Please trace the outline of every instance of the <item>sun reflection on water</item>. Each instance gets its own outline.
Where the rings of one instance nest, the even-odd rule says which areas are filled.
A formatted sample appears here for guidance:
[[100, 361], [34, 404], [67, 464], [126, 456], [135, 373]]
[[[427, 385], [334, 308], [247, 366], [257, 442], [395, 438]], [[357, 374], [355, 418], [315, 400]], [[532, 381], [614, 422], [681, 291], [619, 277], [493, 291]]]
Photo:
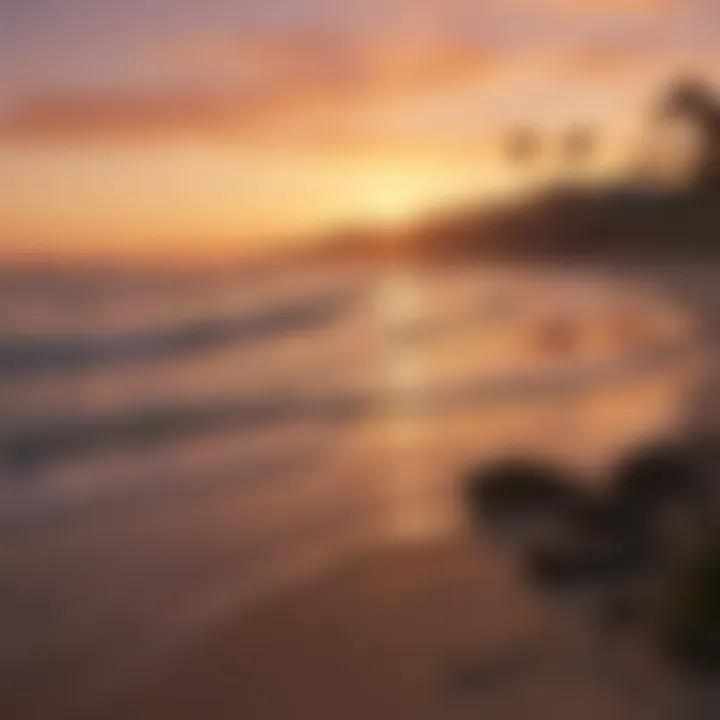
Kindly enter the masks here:
[[[674, 432], [685, 420], [687, 399], [697, 385], [700, 371], [695, 322], [678, 307], [640, 288], [547, 276], [526, 281], [520, 276], [505, 285], [503, 303], [515, 308], [496, 323], [481, 302], [497, 304], [497, 281], [487, 274], [443, 281], [406, 270], [385, 275], [378, 285], [375, 308], [382, 330], [379, 382], [386, 410], [378, 430], [388, 469], [384, 491], [391, 536], [404, 539], [421, 537], [456, 528], [458, 514], [453, 482], [466, 466], [503, 454], [534, 454], [598, 472], [625, 448]], [[453, 302], [466, 307], [472, 292], [482, 299], [475, 315], [467, 317], [461, 328], [450, 325], [448, 308]], [[551, 330], [557, 326], [567, 329], [568, 341], [548, 354], [546, 345]], [[450, 403], [431, 400], [446, 396], [454, 398]], [[472, 398], [482, 387], [487, 397]]]

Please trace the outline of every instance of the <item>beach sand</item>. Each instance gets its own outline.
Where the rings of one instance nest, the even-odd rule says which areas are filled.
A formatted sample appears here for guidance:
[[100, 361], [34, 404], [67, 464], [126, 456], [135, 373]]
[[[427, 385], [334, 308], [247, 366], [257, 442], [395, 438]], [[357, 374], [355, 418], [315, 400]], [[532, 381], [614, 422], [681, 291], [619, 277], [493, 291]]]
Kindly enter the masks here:
[[245, 612], [140, 689], [94, 708], [89, 717], [142, 720], [206, 718], [241, 718], [245, 720], [341, 720], [453, 718], [529, 718], [550, 720], [661, 717], [671, 691], [657, 664], [595, 636], [576, 614], [537, 597], [522, 580], [510, 558], [477, 543], [456, 539], [373, 552]]

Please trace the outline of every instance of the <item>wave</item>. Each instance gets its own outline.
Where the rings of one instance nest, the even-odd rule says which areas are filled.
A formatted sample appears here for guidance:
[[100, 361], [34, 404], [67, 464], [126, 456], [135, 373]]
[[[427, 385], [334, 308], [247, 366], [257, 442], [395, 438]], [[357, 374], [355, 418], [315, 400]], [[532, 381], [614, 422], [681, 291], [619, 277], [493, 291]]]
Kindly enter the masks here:
[[332, 293], [288, 304], [263, 309], [253, 314], [224, 318], [204, 318], [185, 321], [172, 327], [164, 327], [118, 335], [62, 335], [28, 339], [0, 340], [0, 376], [19, 376], [72, 371], [100, 365], [133, 363], [184, 355], [198, 354], [227, 345], [263, 342], [274, 336], [280, 336], [291, 332], [316, 330], [330, 324], [347, 312], [357, 302], [357, 293]]
[[126, 447], [148, 447], [180, 440], [185, 437], [209, 434], [226, 428], [241, 429], [255, 428], [299, 420], [306, 421], [316, 419], [339, 422], [356, 417], [367, 410], [371, 404], [368, 398], [347, 396], [324, 399], [320, 398], [295, 398], [278, 396], [181, 407], [159, 407], [118, 416], [95, 416], [77, 420], [55, 421], [45, 426], [38, 426], [9, 433], [0, 439], [0, 464], [12, 472], [26, 474], [49, 462], [73, 456]]
[[501, 377], [476, 379], [444, 388], [421, 387], [405, 392], [377, 391], [300, 396], [278, 391], [272, 395], [185, 406], [159, 406], [121, 415], [97, 415], [75, 419], [54, 420], [46, 425], [38, 425], [9, 432], [0, 437], [0, 467], [22, 476], [51, 461], [115, 448], [150, 447], [228, 429], [248, 430], [294, 422], [326, 422], [329, 426], [356, 421], [364, 417], [393, 413], [413, 415], [438, 415], [496, 404], [508, 404], [555, 397], [563, 393], [587, 391], [596, 387], [631, 382], [696, 356], [697, 347], [679, 345], [674, 347], [656, 348], [608, 363], [584, 365], [569, 369], [526, 373]]

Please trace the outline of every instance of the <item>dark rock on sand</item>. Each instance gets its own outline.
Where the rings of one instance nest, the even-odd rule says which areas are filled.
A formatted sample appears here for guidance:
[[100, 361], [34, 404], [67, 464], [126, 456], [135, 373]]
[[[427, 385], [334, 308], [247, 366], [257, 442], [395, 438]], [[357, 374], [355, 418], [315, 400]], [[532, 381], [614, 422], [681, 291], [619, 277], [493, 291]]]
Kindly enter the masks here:
[[697, 455], [687, 445], [660, 445], [643, 448], [622, 460], [615, 470], [612, 491], [618, 499], [630, 511], [651, 512], [665, 505], [697, 498], [702, 491], [702, 483]]
[[472, 471], [467, 482], [467, 495], [472, 516], [476, 519], [514, 516], [520, 518], [549, 514], [562, 515], [578, 505], [581, 501], [581, 494], [565, 472], [557, 468], [524, 460], [506, 460], [490, 467]]
[[695, 675], [716, 675], [720, 670], [720, 543], [716, 540], [682, 566], [673, 581], [665, 612], [660, 620], [659, 634], [662, 647], [681, 668]]

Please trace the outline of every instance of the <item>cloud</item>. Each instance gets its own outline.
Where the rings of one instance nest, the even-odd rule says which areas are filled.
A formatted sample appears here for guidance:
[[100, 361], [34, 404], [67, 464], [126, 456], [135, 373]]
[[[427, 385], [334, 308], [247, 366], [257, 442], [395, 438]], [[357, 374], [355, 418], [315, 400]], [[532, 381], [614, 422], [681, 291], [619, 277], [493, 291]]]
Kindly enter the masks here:
[[599, 14], [656, 16], [664, 14], [676, 7], [679, 0], [544, 0], [547, 7], [551, 10], [575, 14]]
[[556, 54], [554, 65], [558, 72], [568, 78], [575, 78], [582, 80], [616, 82], [635, 72], [645, 69], [656, 60], [656, 53], [629, 48], [591, 48], [587, 47]]
[[170, 83], [152, 89], [108, 90], [88, 92], [52, 92], [26, 99], [0, 120], [0, 135], [17, 139], [147, 138], [176, 133], [245, 132], [260, 131], [316, 110], [346, 112], [390, 99], [422, 96], [462, 83], [486, 77], [495, 67], [495, 58], [477, 45], [425, 39], [387, 42], [372, 38], [349, 38], [303, 35], [233, 38], [178, 47]]
[[17, 140], [141, 139], [179, 133], [186, 134], [243, 131], [269, 120], [282, 109], [288, 111], [298, 100], [295, 94], [289, 92], [280, 98], [275, 92], [248, 92], [224, 93], [197, 88], [186, 90], [160, 90], [151, 92], [109, 91], [98, 93], [54, 93], [29, 99], [7, 114], [0, 124], [0, 136]]
[[[546, 108], [535, 107], [537, 87], [558, 89], [558, 97], [575, 87], [592, 94], [594, 88], [627, 80], [637, 84], [647, 68], [658, 64], [658, 56], [648, 49], [601, 46], [554, 50], [544, 45], [514, 53], [493, 52], [476, 42], [426, 34], [346, 35], [289, 33], [270, 35], [197, 37], [178, 42], [158, 44], [146, 58], [151, 81], [139, 86], [79, 92], [51, 92], [26, 98], [0, 117], [0, 139], [13, 142], [153, 141], [179, 135], [203, 138], [236, 138], [253, 142], [263, 140], [304, 143], [309, 146], [338, 143], [359, 146], [409, 140], [403, 136], [417, 128], [415, 140], [429, 142], [442, 136], [453, 136], [454, 123], [502, 121], [502, 107], [545, 112]], [[427, 128], [435, 116], [437, 128]]]

